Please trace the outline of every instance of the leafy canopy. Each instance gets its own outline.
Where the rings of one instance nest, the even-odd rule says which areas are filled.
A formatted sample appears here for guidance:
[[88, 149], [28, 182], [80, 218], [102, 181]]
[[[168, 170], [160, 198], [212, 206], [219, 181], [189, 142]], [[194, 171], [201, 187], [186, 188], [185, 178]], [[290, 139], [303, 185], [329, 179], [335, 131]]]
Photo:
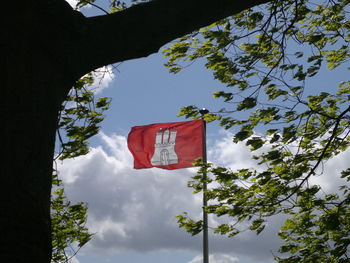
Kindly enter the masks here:
[[87, 209], [87, 204], [80, 202], [73, 204], [68, 200], [64, 192], [62, 181], [58, 177], [57, 173], [53, 173], [53, 183], [54, 189], [51, 200], [51, 213], [52, 235], [52, 245], [53, 249], [51, 262], [56, 263], [66, 263], [71, 262], [71, 259], [76, 255], [80, 248], [86, 244], [92, 237], [92, 235], [86, 226], [87, 216], [86, 217]]
[[[57, 157], [61, 160], [77, 157], [88, 153], [88, 139], [97, 134], [99, 130], [100, 124], [104, 118], [103, 114], [109, 107], [111, 100], [106, 97], [101, 97], [95, 100], [94, 90], [93, 86], [95, 79], [93, 73], [89, 73], [78, 80], [68, 95], [62, 107], [58, 127], [58, 137], [60, 141], [60, 151]], [[64, 136], [61, 135], [63, 132]]]
[[[346, 77], [348, 70], [350, 33], [349, 0], [304, 1], [300, 0], [276, 0], [262, 6], [247, 10], [181, 38], [163, 51], [168, 60], [166, 65], [172, 73], [176, 73], [195, 60], [204, 60], [207, 68], [212, 71], [214, 78], [226, 85], [225, 90], [214, 92], [213, 97], [224, 101], [228, 106], [204, 117], [209, 121], [217, 121], [221, 126], [234, 132], [233, 142], [244, 141], [253, 153], [259, 165], [258, 169], [243, 167], [237, 171], [211, 165], [204, 167], [189, 185], [197, 191], [202, 191], [202, 171], [213, 174], [207, 183], [213, 183], [206, 193], [211, 204], [206, 207], [206, 212], [219, 216], [230, 216], [233, 223], [218, 225], [213, 232], [233, 236], [241, 232], [240, 223], [249, 221], [249, 229], [259, 234], [265, 228], [267, 218], [284, 213], [289, 216], [278, 234], [284, 243], [275, 259], [279, 262], [348, 262], [350, 238], [350, 204], [349, 191], [350, 169], [329, 176], [338, 176], [344, 182], [334, 193], [325, 193], [321, 186], [311, 183], [310, 179], [323, 173], [323, 167], [329, 159], [345, 151], [350, 145], [350, 105], [350, 82]], [[336, 87], [314, 87], [311, 80], [329, 71], [343, 77]], [[195, 222], [185, 214], [178, 216], [180, 225], [195, 234], [201, 231], [201, 221]], [[198, 107], [192, 105], [182, 108], [180, 115], [195, 119], [200, 116]]]
[[[109, 107], [110, 99], [105, 97], [95, 98], [94, 84], [97, 80], [93, 72], [91, 72], [77, 81], [67, 97], [65, 102], [62, 106], [57, 133], [59, 138], [60, 152], [57, 154], [56, 159], [63, 160], [76, 157], [87, 154], [89, 151], [88, 139], [98, 133], [100, 127], [99, 125], [104, 118], [103, 114]], [[80, 248], [86, 244], [93, 237], [86, 226], [87, 218], [87, 204], [81, 202], [75, 203], [71, 203], [66, 196], [62, 182], [58, 176], [58, 171], [54, 169], [52, 182], [53, 186], [53, 191], [51, 199], [52, 248], [52, 262], [57, 263], [68, 263], [76, 255]]]

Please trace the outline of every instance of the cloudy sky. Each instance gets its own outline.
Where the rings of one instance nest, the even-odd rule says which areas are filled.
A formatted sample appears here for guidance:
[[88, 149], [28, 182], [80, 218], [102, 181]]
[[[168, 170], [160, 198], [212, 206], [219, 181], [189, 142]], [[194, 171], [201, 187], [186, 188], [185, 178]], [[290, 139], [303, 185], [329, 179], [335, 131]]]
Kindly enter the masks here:
[[[127, 148], [125, 135], [120, 135], [113, 133], [108, 135], [102, 132], [97, 137], [98, 145], [92, 148], [90, 154], [72, 160], [68, 160], [59, 166], [60, 174], [63, 179], [70, 200], [87, 202], [89, 207], [88, 214], [88, 224], [90, 231], [96, 233], [93, 239], [81, 252], [78, 257], [79, 263], [100, 262], [130, 262], [163, 262], [164, 258], [169, 262], [178, 262], [197, 263], [201, 262], [201, 235], [193, 237], [177, 227], [175, 216], [186, 210], [193, 218], [199, 218], [201, 214], [201, 196], [192, 194], [190, 189], [185, 186], [187, 182], [195, 173], [195, 169], [184, 169], [173, 171], [157, 169], [134, 170], [132, 157]], [[269, 224], [267, 230], [258, 236], [249, 232], [245, 232], [234, 238], [228, 238], [210, 235], [211, 263], [256, 262], [266, 263], [271, 262], [272, 254], [277, 250], [279, 242], [275, 235], [281, 223], [281, 218], [275, 218]], [[241, 167], [252, 167], [256, 165], [251, 161], [249, 152], [243, 144], [232, 144], [230, 134], [220, 133], [217, 140], [211, 143], [209, 150], [209, 161], [220, 162], [232, 168]], [[349, 157], [349, 153], [345, 153], [327, 164], [324, 177], [318, 179], [318, 183], [322, 183], [329, 190], [334, 189], [334, 181], [331, 176], [334, 172], [346, 167], [346, 161]], [[217, 222], [217, 218], [210, 218], [209, 225], [214, 226]]]
[[[175, 216], [187, 211], [193, 218], [200, 218], [202, 196], [192, 194], [192, 190], [187, 187], [187, 181], [196, 173], [196, 169], [184, 169], [169, 171], [154, 168], [134, 171], [132, 157], [127, 148], [126, 141], [127, 134], [132, 126], [163, 122], [181, 121], [185, 119], [176, 117], [181, 106], [194, 105], [207, 108], [214, 111], [224, 106], [219, 102], [212, 99], [212, 91], [224, 89], [203, 66], [201, 62], [196, 63], [178, 75], [170, 75], [163, 65], [164, 60], [159, 53], [149, 57], [122, 63], [112, 72], [104, 75], [102, 81], [95, 84], [98, 88], [97, 96], [107, 96], [112, 98], [112, 106], [102, 126], [100, 134], [91, 140], [91, 152], [84, 156], [58, 163], [60, 177], [64, 182], [68, 198], [73, 201], [85, 201], [88, 205], [88, 226], [91, 232], [95, 233], [94, 237], [79, 253], [74, 262], [86, 263], [123, 262], [134, 263], [139, 262], [202, 263], [201, 253], [202, 243], [201, 235], [193, 237], [178, 227]], [[277, 217], [271, 220], [266, 230], [258, 236], [253, 233], [245, 232], [233, 239], [210, 234], [209, 241], [211, 263], [270, 263], [279, 246], [279, 241], [275, 235], [283, 219]], [[208, 160], [214, 163], [227, 166], [233, 169], [255, 167], [249, 151], [244, 144], [232, 144], [232, 133], [223, 131], [215, 124], [208, 124]], [[346, 160], [350, 157], [348, 152], [327, 163], [325, 175], [314, 180], [315, 183], [322, 184], [326, 190], [333, 190], [338, 184], [332, 175], [346, 166]], [[325, 76], [317, 85], [328, 85], [329, 78]], [[209, 225], [214, 226], [218, 219], [210, 216]], [[86, 13], [93, 14], [98, 11], [89, 8]]]

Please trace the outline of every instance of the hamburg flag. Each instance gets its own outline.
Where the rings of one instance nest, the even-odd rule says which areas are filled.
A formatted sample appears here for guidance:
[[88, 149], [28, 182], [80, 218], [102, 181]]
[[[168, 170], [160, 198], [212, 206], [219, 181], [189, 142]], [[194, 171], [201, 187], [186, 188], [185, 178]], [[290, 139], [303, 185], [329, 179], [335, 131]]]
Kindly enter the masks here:
[[141, 126], [136, 126], [132, 128], [128, 136], [128, 147], [134, 158], [134, 168], [139, 169], [155, 167], [172, 170], [172, 169], [176, 169], [192, 167], [196, 159], [203, 158], [204, 124], [204, 120], [193, 120], [195, 121], [190, 121], [170, 123], [160, 123]]

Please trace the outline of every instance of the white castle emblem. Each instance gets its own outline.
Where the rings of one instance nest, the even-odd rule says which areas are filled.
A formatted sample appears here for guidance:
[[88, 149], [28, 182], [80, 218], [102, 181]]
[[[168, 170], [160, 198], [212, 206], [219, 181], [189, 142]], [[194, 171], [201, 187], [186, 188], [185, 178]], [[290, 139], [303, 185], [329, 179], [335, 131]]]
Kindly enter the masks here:
[[175, 151], [176, 138], [177, 132], [176, 130], [172, 130], [166, 129], [164, 132], [161, 128], [156, 134], [155, 146], [155, 150], [153, 155], [151, 159], [151, 164], [154, 165], [164, 165], [177, 164], [178, 162], [178, 157]]

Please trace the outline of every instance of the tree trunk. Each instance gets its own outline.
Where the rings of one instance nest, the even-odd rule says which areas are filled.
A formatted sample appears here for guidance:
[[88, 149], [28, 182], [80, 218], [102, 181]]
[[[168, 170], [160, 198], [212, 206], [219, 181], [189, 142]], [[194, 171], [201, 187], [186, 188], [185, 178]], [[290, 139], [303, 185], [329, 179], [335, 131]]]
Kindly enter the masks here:
[[73, 12], [65, 2], [54, 0], [39, 0], [35, 1], [9, 1], [4, 3], [2, 21], [1, 56], [0, 65], [3, 76], [2, 81], [2, 119], [3, 141], [2, 146], [1, 185], [0, 198], [1, 202], [0, 217], [0, 262], [13, 263], [31, 262], [40, 263], [49, 263], [51, 258], [50, 198], [53, 157], [58, 114], [62, 103], [78, 75], [73, 76], [69, 69], [71, 49], [68, 40], [74, 41], [71, 20]]
[[3, 75], [2, 82], [2, 119], [3, 141], [2, 145], [1, 185], [0, 198], [2, 202], [0, 212], [0, 258], [2, 262], [11, 263], [31, 262], [36, 263], [49, 263], [51, 259], [50, 207], [50, 192], [55, 135], [60, 107], [68, 91], [79, 77], [97, 67], [129, 59], [146, 56], [157, 51], [161, 46], [174, 39], [201, 27], [255, 5], [269, 1], [266, 0], [243, 0], [239, 1], [227, 0], [214, 1], [210, 0], [156, 0], [110, 16], [86, 18], [71, 9], [64, 0], [37, 0], [35, 1], [5, 1], [2, 5], [3, 14], [0, 21], [3, 29], [0, 42], [1, 52], [0, 68]]
[[[65, 96], [64, 90], [68, 91], [73, 82], [68, 80], [55, 66], [54, 62], [44, 56], [32, 46], [31, 52], [25, 52], [19, 48], [7, 49], [5, 56], [5, 69], [0, 72], [5, 72], [5, 80], [3, 86], [2, 108], [3, 116], [2, 130], [4, 130], [2, 147], [1, 186], [0, 199], [2, 203], [0, 211], [0, 258], [2, 262], [10, 263], [29, 262], [50, 262], [51, 253], [50, 224], [50, 196], [53, 154], [58, 114], [62, 102]], [[23, 45], [28, 45], [24, 42], [18, 42]]]

